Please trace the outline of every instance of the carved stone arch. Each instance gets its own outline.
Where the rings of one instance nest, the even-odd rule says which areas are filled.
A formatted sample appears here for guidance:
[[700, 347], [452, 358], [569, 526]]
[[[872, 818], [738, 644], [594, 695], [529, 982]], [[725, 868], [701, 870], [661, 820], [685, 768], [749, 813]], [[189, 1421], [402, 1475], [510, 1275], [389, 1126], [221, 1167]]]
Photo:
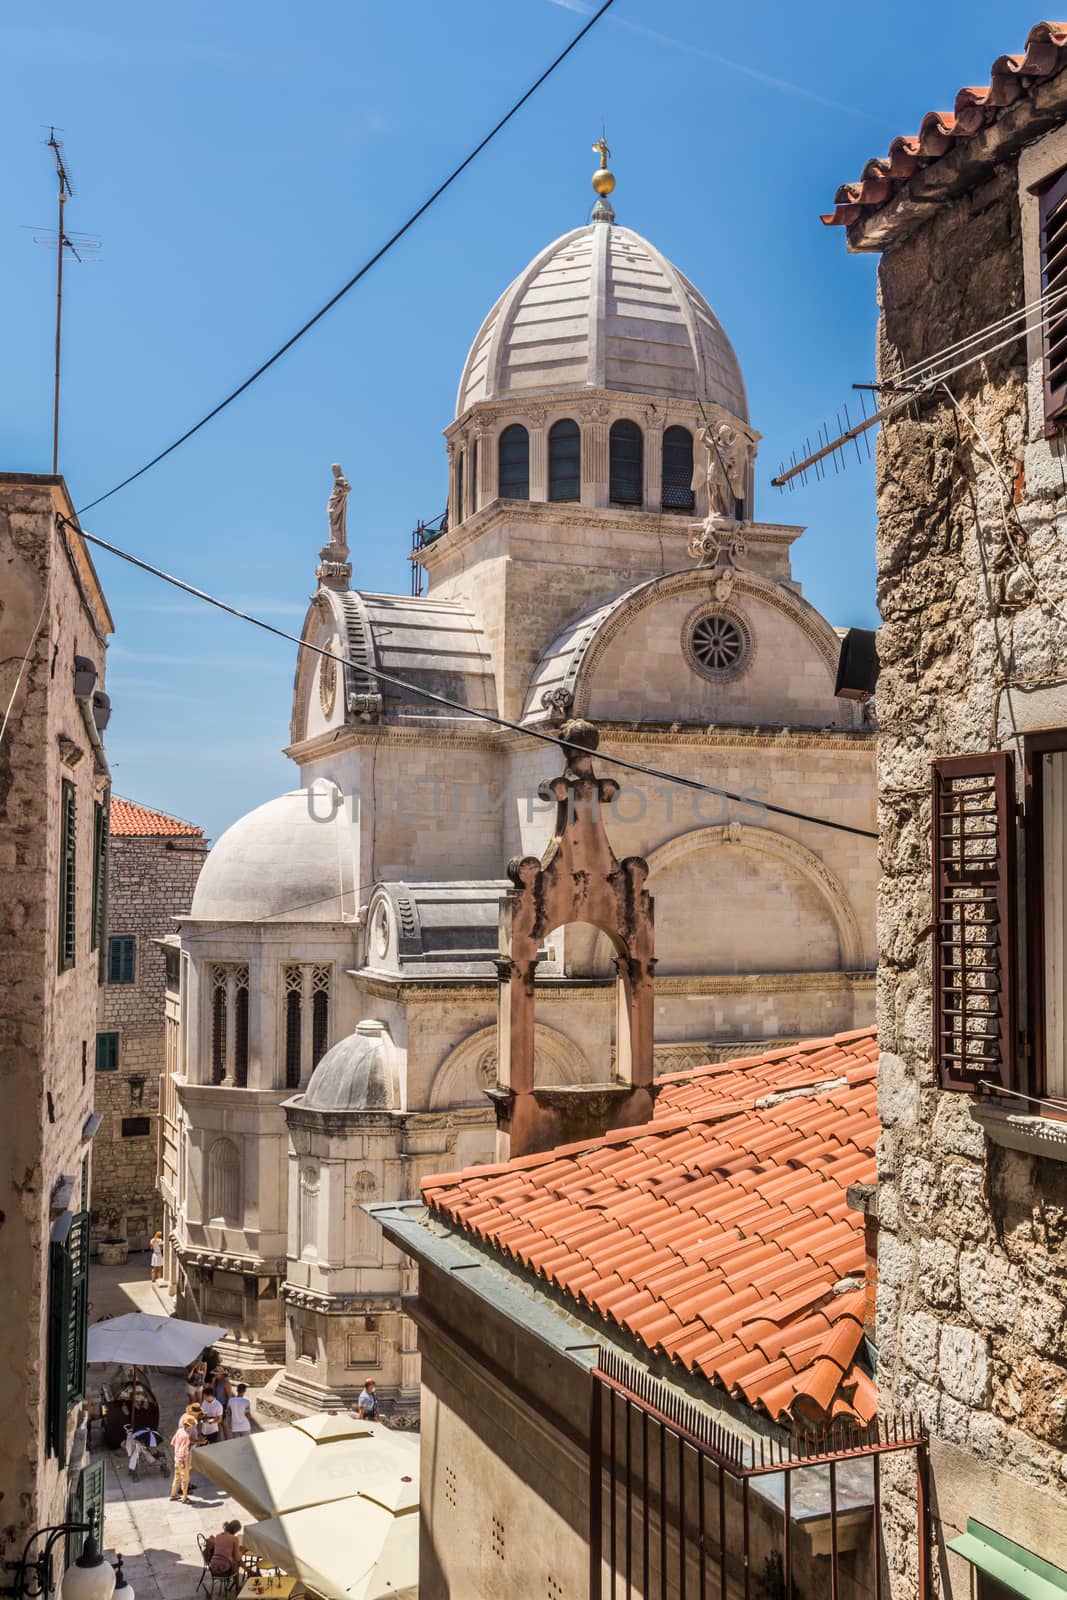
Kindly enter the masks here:
[[724, 825], [698, 828], [675, 836], [647, 856], [650, 879], [655, 885], [657, 872], [698, 851], [721, 847], [750, 849], [790, 867], [814, 887], [829, 911], [839, 938], [843, 971], [865, 971], [863, 940], [858, 919], [843, 886], [825, 862], [797, 841], [776, 831], [735, 821]]
[[[430, 1092], [429, 1110], [443, 1110], [474, 1106], [488, 1107], [485, 1091], [497, 1083], [498, 1032], [496, 1025], [480, 1028], [463, 1040], [448, 1054], [435, 1073]], [[560, 1032], [544, 1024], [534, 1023], [534, 1045], [539, 1085], [558, 1087], [591, 1081], [593, 1072], [583, 1052]]]
[[[606, 613], [592, 638], [586, 642], [573, 687], [574, 701], [571, 715], [581, 718], [588, 717], [594, 677], [599, 661], [620, 632], [643, 610], [673, 596], [690, 592], [707, 596], [709, 592], [709, 575], [706, 569], [695, 568], [683, 572], [670, 574], [646, 584], [622, 598], [617, 606]], [[750, 572], [737, 571], [731, 599], [750, 598], [779, 612], [793, 622], [815, 648], [823, 661], [832, 684], [835, 680], [841, 640], [827, 621], [806, 601], [787, 588]]]

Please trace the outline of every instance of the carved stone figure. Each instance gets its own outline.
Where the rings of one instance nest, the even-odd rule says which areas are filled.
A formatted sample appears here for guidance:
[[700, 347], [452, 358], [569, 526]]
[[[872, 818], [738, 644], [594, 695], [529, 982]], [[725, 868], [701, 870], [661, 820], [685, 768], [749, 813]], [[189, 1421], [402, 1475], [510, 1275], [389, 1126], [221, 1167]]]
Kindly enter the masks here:
[[335, 481], [332, 487], [327, 506], [331, 541], [339, 545], [347, 545], [346, 516], [347, 499], [351, 491], [351, 486], [339, 464], [333, 464], [331, 468]]
[[[748, 439], [724, 420], [716, 426], [709, 425], [700, 430], [698, 437], [704, 453], [704, 476], [709, 518], [718, 517], [737, 521], [737, 503], [744, 500], [750, 448]], [[694, 473], [694, 490], [699, 487], [698, 468]]]

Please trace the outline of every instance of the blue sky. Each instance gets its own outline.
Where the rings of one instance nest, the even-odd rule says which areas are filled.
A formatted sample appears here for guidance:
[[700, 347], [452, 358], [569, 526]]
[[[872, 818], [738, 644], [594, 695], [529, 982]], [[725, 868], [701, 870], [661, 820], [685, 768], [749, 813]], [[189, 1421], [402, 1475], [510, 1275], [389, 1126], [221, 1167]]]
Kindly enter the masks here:
[[[297, 632], [324, 532], [330, 461], [341, 460], [353, 485], [348, 521], [358, 587], [406, 591], [411, 526], [444, 505], [443, 439], [467, 347], [492, 301], [543, 244], [586, 219], [601, 119], [613, 151], [618, 219], [646, 235], [705, 292], [734, 342], [746, 376], [753, 424], [765, 435], [757, 470], [757, 515], [808, 524], [794, 561], [807, 596], [837, 624], [874, 624], [874, 505], [868, 464], [781, 498], [767, 484], [777, 465], [872, 376], [877, 262], [847, 255], [842, 234], [818, 223], [839, 185], [931, 108], [950, 108], [958, 85], [983, 82], [996, 55], [1021, 49], [1035, 13], [1005, 0], [942, 0], [932, 20], [834, 1], [724, 8], [694, 0], [618, 0], [608, 17], [400, 246], [266, 378], [172, 458], [85, 518], [86, 528]], [[76, 189], [66, 225], [103, 237], [100, 260], [67, 274], [61, 467], [80, 506], [140, 465], [229, 391], [344, 281], [479, 138], [579, 26], [585, 0], [410, 0], [403, 5], [190, 2], [179, 8], [56, 0], [47, 8], [9, 3], [1, 21], [5, 381], [0, 388], [0, 467], [49, 471], [54, 264], [31, 230], [54, 222], [46, 125], [60, 124]], [[117, 791], [201, 822], [214, 837], [243, 811], [292, 785], [295, 769], [285, 760], [294, 652], [100, 554], [98, 563], [117, 624], [107, 672], [115, 711], [107, 737]]]

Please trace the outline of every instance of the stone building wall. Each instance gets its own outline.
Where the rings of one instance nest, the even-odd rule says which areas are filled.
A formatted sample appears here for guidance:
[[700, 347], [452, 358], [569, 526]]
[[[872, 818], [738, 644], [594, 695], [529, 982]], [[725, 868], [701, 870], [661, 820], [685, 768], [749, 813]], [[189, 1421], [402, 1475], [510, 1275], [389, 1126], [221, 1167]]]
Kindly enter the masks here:
[[[49, 1243], [53, 1227], [65, 1212], [85, 1208], [83, 1164], [89, 1156], [94, 1087], [91, 1057], [96, 1026], [97, 960], [92, 937], [93, 808], [106, 794], [107, 768], [90, 735], [91, 714], [74, 697], [74, 657], [87, 657], [97, 668], [96, 688], [103, 688], [107, 636], [113, 626], [91, 560], [76, 534], [61, 532], [56, 515], [74, 516], [62, 479], [0, 473], [0, 705], [6, 707], [23, 670], [0, 748], [0, 1055], [3, 1062], [4, 1112], [0, 1129], [0, 1283], [6, 1315], [0, 1321], [0, 1412], [7, 1422], [0, 1444], [0, 1555], [6, 1561], [20, 1553], [30, 1531], [64, 1519], [70, 1487], [85, 1458], [79, 1403], [68, 1411], [65, 1466], [47, 1448]], [[61, 797], [63, 780], [73, 784], [76, 802], [74, 961], [58, 972]]]
[[[1067, 1168], [1060, 1161], [1001, 1147], [974, 1116], [974, 1096], [939, 1090], [933, 1061], [931, 899], [931, 763], [935, 757], [1013, 747], [1009, 710], [1018, 729], [1067, 722], [1061, 707], [1067, 625], [1027, 591], [1005, 606], [1005, 586], [1015, 564], [1005, 531], [1005, 492], [985, 445], [1011, 489], [1026, 535], [1027, 555], [1053, 604], [1067, 611], [1062, 473], [1051, 470], [1040, 417], [1028, 411], [1026, 350], [1021, 339], [951, 378], [951, 391], [986, 443], [942, 390], [884, 425], [878, 449], [879, 723], [880, 885], [878, 1026], [881, 1045], [877, 1342], [881, 1404], [919, 1412], [931, 1430], [934, 1594], [970, 1596], [972, 1570], [944, 1546], [973, 1516], [1059, 1565], [1067, 1565], [1067, 1227]], [[981, 187], [935, 210], [924, 227], [886, 249], [881, 266], [880, 370], [883, 379], [1024, 303], [1017, 165], [1007, 162]], [[888, 1467], [883, 1504], [893, 1597], [916, 1594], [914, 1480]]]
[[157, 1187], [159, 1083], [165, 1062], [165, 955], [158, 939], [174, 930], [176, 916], [188, 911], [207, 847], [198, 838], [125, 835], [113, 831], [110, 839], [107, 936], [136, 938], [134, 980], [131, 984], [110, 984], [106, 967], [100, 991], [99, 1031], [118, 1033], [118, 1069], [96, 1073], [96, 1108], [103, 1118], [97, 1137], [91, 1196], [94, 1239], [106, 1235], [126, 1237], [132, 1250], [144, 1250], [163, 1217]]

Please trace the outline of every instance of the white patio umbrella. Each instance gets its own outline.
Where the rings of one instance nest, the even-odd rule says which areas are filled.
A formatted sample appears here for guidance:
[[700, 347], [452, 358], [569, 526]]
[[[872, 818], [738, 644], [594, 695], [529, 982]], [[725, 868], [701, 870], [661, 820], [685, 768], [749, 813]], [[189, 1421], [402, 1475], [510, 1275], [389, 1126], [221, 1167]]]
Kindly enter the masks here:
[[92, 1363], [113, 1363], [132, 1366], [133, 1382], [131, 1392], [131, 1425], [134, 1421], [138, 1366], [186, 1367], [207, 1347], [226, 1332], [225, 1328], [151, 1313], [133, 1312], [92, 1324], [87, 1334], [87, 1362]]
[[417, 1507], [396, 1511], [362, 1496], [353, 1496], [288, 1513], [244, 1527], [241, 1535], [243, 1546], [294, 1576], [323, 1600], [418, 1600], [419, 1511]]
[[260, 1519], [355, 1496], [372, 1500], [394, 1514], [418, 1508], [419, 1445], [417, 1439], [345, 1413], [335, 1412], [304, 1418], [288, 1426], [241, 1436], [197, 1452], [197, 1469]]

